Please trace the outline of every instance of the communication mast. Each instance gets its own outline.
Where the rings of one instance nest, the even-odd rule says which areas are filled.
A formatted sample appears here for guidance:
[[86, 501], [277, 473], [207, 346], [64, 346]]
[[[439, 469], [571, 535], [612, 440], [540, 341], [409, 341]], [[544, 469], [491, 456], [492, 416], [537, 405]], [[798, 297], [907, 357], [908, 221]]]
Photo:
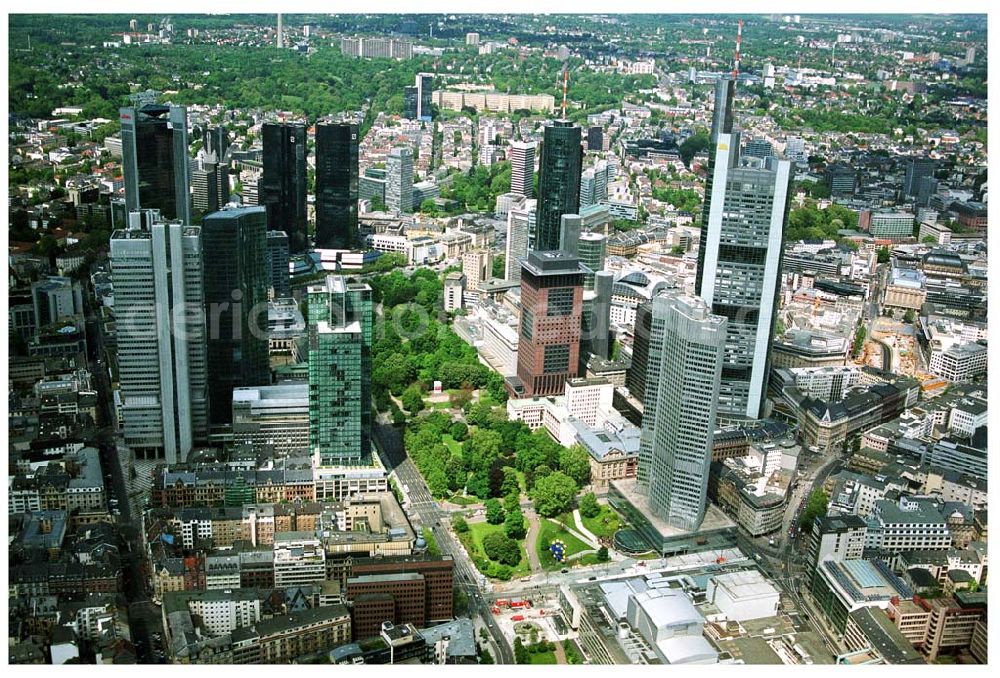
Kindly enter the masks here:
[[564, 67], [564, 79], [563, 88], [562, 111], [562, 119], [566, 119], [567, 100], [568, 80], [568, 65]]

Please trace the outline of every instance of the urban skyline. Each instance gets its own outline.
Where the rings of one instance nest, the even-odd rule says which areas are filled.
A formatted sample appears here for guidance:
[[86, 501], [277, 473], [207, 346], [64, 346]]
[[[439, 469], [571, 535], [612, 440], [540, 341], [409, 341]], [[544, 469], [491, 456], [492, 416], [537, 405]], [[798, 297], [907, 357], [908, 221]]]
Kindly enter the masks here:
[[988, 577], [988, 240], [986, 15], [650, 14], [288, 14], [9, 15], [9, 664], [489, 664], [665, 666], [987, 664]]

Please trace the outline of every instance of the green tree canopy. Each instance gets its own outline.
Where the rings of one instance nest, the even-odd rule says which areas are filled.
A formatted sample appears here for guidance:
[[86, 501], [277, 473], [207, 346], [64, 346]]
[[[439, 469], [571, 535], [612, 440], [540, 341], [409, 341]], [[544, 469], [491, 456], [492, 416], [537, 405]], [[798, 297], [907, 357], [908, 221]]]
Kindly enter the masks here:
[[533, 490], [533, 498], [536, 511], [541, 515], [547, 517], [553, 517], [567, 510], [571, 505], [577, 490], [576, 484], [571, 477], [559, 471], [555, 471], [551, 474], [537, 480]]

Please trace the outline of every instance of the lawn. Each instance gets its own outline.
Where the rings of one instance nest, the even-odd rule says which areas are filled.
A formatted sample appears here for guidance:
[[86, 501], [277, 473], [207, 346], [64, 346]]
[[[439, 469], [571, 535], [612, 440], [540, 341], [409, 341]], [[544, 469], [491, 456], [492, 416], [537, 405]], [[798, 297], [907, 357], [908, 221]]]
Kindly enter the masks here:
[[555, 522], [546, 519], [541, 523], [541, 527], [535, 547], [539, 556], [540, 562], [545, 570], [554, 570], [571, 566], [576, 562], [562, 563], [556, 561], [549, 548], [553, 540], [560, 539], [565, 543], [565, 555], [570, 556], [584, 550], [590, 550], [589, 546], [568, 532]]
[[554, 665], [557, 664], [557, 660], [554, 651], [550, 650], [545, 650], [547, 651], [536, 653], [531, 653], [529, 656], [531, 665], [546, 665], [550, 664]]
[[[480, 566], [483, 562], [497, 567], [504, 567], [488, 559], [482, 548], [482, 539], [493, 532], [503, 532], [503, 525], [494, 525], [484, 522], [469, 522], [469, 531], [457, 535], [482, 573], [492, 577], [491, 572]], [[517, 566], [511, 569], [511, 578], [517, 578], [526, 576], [530, 574], [530, 566], [528, 562], [523, 541], [519, 545], [521, 553], [521, 559]]]
[[604, 537], [611, 538], [617, 530], [621, 528], [622, 524], [622, 520], [615, 510], [606, 505], [601, 505], [601, 512], [595, 518], [588, 518], [581, 515], [582, 522], [587, 529], [598, 537]]
[[467, 506], [479, 503], [479, 499], [473, 496], [465, 497], [460, 494], [456, 493], [446, 500], [449, 502], [460, 506]]
[[446, 445], [453, 455], [460, 455], [462, 450], [462, 444], [457, 441], [449, 434], [444, 434], [442, 437], [442, 442]]

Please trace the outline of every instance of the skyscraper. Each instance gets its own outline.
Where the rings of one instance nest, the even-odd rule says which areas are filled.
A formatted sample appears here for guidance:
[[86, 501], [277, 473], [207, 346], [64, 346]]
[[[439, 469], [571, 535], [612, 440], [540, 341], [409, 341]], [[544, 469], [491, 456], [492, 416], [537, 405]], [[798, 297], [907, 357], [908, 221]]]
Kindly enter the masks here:
[[521, 260], [528, 256], [531, 232], [534, 228], [534, 222], [536, 214], [537, 201], [530, 199], [524, 201], [523, 205], [511, 208], [508, 214], [505, 260], [505, 279], [511, 282], [520, 282], [521, 266]]
[[387, 160], [386, 194], [385, 201], [387, 209], [396, 211], [400, 213], [409, 213], [413, 211], [412, 197], [413, 189], [413, 159], [412, 150], [406, 146], [398, 146], [392, 149]]
[[541, 251], [559, 249], [561, 216], [576, 213], [579, 209], [581, 171], [583, 151], [581, 143], [581, 127], [566, 120], [557, 120], [545, 127], [541, 156], [539, 176], [539, 189], [536, 239], [534, 249]]
[[713, 121], [713, 140], [697, 270], [695, 291], [711, 308], [712, 312], [727, 318], [728, 339], [719, 394], [718, 418], [726, 423], [762, 417], [770, 364], [770, 350], [777, 307], [783, 233], [788, 214], [791, 167], [789, 162], [772, 157], [764, 161], [756, 158], [739, 158], [740, 134], [732, 131], [732, 80], [721, 80], [716, 90], [717, 104]]
[[600, 160], [592, 167], [584, 171], [581, 176], [580, 201], [580, 208], [601, 203], [608, 200], [609, 167], [606, 161]]
[[289, 262], [289, 251], [287, 234], [282, 231], [267, 231], [267, 252], [268, 286], [273, 289], [274, 298], [290, 297]]
[[[123, 436], [126, 445], [140, 458], [160, 458], [171, 464], [184, 461], [195, 443], [207, 439], [208, 413], [201, 228], [180, 223], [163, 223], [155, 211], [129, 213], [132, 228], [116, 230], [110, 239], [110, 260], [115, 292], [119, 377], [122, 399]], [[146, 228], [138, 227], [141, 220], [146, 222]]]
[[516, 376], [508, 378], [507, 388], [513, 397], [529, 397], [559, 394], [563, 392], [566, 379], [578, 376], [584, 272], [575, 256], [560, 250], [545, 251], [531, 251], [522, 263], [521, 280], [521, 310], [517, 371]]
[[359, 247], [358, 224], [358, 127], [356, 123], [345, 122], [339, 123], [321, 122], [316, 125], [316, 248], [351, 249]]
[[589, 151], [596, 151], [598, 152], [603, 150], [603, 127], [599, 125], [588, 127], [587, 142]]
[[267, 313], [268, 287], [267, 252], [267, 215], [264, 207], [238, 207], [215, 212], [204, 217], [202, 229], [202, 246], [205, 259], [204, 286], [208, 335], [207, 342], [210, 422], [214, 426], [232, 423], [232, 394], [235, 387], [261, 386], [270, 384]]
[[534, 168], [537, 143], [533, 141], [526, 142], [522, 141], [511, 141], [510, 146], [511, 172], [511, 192], [529, 198], [534, 198]]
[[[224, 178], [219, 174], [226, 171], [214, 159], [214, 154], [202, 154], [198, 161], [199, 166], [191, 173], [192, 187], [192, 204], [195, 211], [205, 214], [218, 210], [228, 202], [228, 172]], [[223, 184], [227, 190], [222, 194]]]
[[587, 273], [595, 279], [594, 289], [584, 291], [581, 324], [580, 372], [585, 371], [590, 354], [607, 360], [610, 356], [610, 320], [611, 300], [614, 278], [613, 273], [603, 271]]
[[324, 282], [308, 287], [310, 448], [323, 466], [343, 466], [363, 464], [370, 460], [372, 415], [371, 384], [371, 353], [373, 325], [371, 288], [366, 284], [348, 283], [342, 276], [329, 275]]
[[432, 117], [433, 74], [427, 73], [420, 73], [416, 75], [415, 83], [417, 90], [417, 119], [430, 121]]
[[648, 388], [644, 407], [638, 476], [640, 486], [647, 492], [652, 510], [672, 526], [689, 531], [697, 530], [705, 516], [708, 479], [716, 420], [716, 410], [727, 332], [727, 318], [712, 314], [707, 304], [697, 297], [674, 292], [654, 297], [651, 306], [651, 333], [646, 382]]
[[127, 210], [157, 209], [164, 219], [178, 219], [187, 224], [191, 224], [191, 210], [189, 190], [188, 137], [186, 107], [147, 103], [139, 107], [124, 107], [120, 112], [124, 184]]
[[258, 203], [267, 209], [268, 230], [282, 230], [288, 235], [290, 252], [297, 254], [305, 251], [308, 247], [306, 199], [307, 190], [306, 155], [306, 131], [303, 123], [273, 122], [263, 123], [263, 171], [258, 187]]
[[214, 153], [218, 162], [228, 164], [228, 158], [229, 142], [228, 131], [225, 126], [220, 125], [213, 127], [206, 127], [203, 131], [203, 146], [205, 151], [209, 153]]
[[584, 290], [590, 290], [594, 289], [594, 277], [597, 272], [604, 269], [606, 254], [607, 237], [599, 233], [586, 232], [579, 235], [577, 253], [581, 262], [590, 272], [585, 275], [584, 282]]
[[626, 386], [632, 396], [645, 405], [646, 381], [649, 353], [652, 316], [652, 302], [648, 301], [641, 304], [636, 308], [636, 313], [633, 336], [631, 363], [626, 374]]
[[574, 256], [578, 256], [578, 249], [581, 230], [581, 224], [582, 220], [579, 214], [563, 214], [560, 221], [560, 249], [570, 253]]
[[419, 92], [417, 86], [405, 86], [403, 94], [404, 102], [404, 108], [403, 117], [410, 120], [415, 120], [419, 117], [417, 112], [419, 99]]
[[709, 158], [703, 204], [702, 224], [696, 271], [695, 288], [697, 294], [701, 288], [701, 279], [703, 271], [705, 254], [707, 250], [707, 241], [708, 229], [704, 227], [708, 222], [713, 198], [714, 169], [717, 153], [719, 134], [731, 134], [733, 130], [733, 122], [732, 101], [735, 97], [735, 81], [729, 76], [724, 76], [715, 82], [715, 97], [712, 123], [710, 135]]
[[905, 173], [903, 191], [905, 197], [913, 197], [917, 196], [919, 191], [921, 180], [926, 177], [933, 177], [937, 165], [933, 159], [925, 157], [910, 157], [905, 164]]

